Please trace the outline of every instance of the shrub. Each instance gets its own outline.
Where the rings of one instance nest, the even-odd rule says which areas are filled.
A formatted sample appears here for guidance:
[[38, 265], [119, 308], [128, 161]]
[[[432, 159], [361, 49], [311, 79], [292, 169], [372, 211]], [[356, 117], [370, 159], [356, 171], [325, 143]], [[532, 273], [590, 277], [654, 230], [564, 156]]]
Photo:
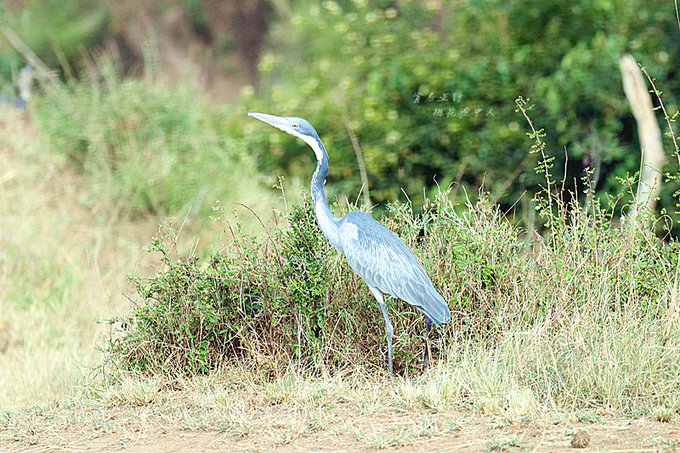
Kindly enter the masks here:
[[[151, 248], [164, 254], [167, 269], [151, 279], [136, 279], [139, 295], [126, 336], [111, 345], [111, 351], [123, 367], [170, 374], [204, 372], [230, 361], [247, 361], [272, 372], [296, 362], [310, 370], [341, 370], [355, 364], [384, 369], [386, 343], [383, 322], [378, 306], [362, 281], [324, 239], [315, 224], [310, 200], [303, 196], [304, 204], [294, 207], [263, 241], [235, 232], [233, 245], [201, 265], [196, 258], [171, 259], [160, 238]], [[445, 193], [428, 202], [422, 215], [414, 215], [410, 204], [393, 204], [383, 220], [415, 251], [452, 310], [453, 322], [436, 330], [432, 338], [435, 354], [445, 354], [461, 337], [493, 347], [506, 333], [527, 330], [547, 321], [555, 335], [567, 335], [571, 317], [585, 313], [605, 323], [610, 317], [624, 315], [647, 321], [664, 317], [678, 255], [678, 243], [663, 244], [650, 233], [611, 226], [604, 210], [585, 215], [574, 206], [564, 207], [572, 213], [568, 221], [555, 219], [553, 240], [529, 235], [506, 220], [501, 211], [484, 197], [459, 212]], [[420, 364], [423, 342], [423, 318], [410, 304], [388, 298], [388, 307], [395, 329], [394, 352], [398, 372], [409, 373]]]
[[254, 199], [253, 193], [262, 192], [254, 167], [243, 143], [220, 135], [219, 123], [225, 119], [218, 113], [211, 112], [204, 98], [185, 85], [166, 86], [155, 78], [153, 64], [147, 68], [147, 76], [141, 79], [123, 78], [115, 58], [101, 58], [93, 67], [85, 80], [71, 83], [62, 90], [50, 91], [38, 101], [35, 114], [36, 125], [54, 152], [62, 154], [82, 172], [88, 175], [94, 187], [91, 195], [135, 213], [176, 214], [180, 209], [209, 210], [217, 198], [244, 200]]

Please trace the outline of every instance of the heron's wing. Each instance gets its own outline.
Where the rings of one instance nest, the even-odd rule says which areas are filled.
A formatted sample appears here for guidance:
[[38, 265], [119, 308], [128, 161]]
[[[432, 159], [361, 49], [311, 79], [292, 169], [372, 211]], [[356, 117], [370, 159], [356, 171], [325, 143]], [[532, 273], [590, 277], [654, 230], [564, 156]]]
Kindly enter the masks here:
[[436, 324], [443, 324], [450, 320], [450, 311], [443, 297], [436, 291], [422, 266], [416, 257], [400, 238], [369, 215], [359, 211], [353, 211], [344, 216], [340, 222], [340, 235], [341, 247], [350, 265], [366, 282], [370, 286], [403, 300], [415, 306]]

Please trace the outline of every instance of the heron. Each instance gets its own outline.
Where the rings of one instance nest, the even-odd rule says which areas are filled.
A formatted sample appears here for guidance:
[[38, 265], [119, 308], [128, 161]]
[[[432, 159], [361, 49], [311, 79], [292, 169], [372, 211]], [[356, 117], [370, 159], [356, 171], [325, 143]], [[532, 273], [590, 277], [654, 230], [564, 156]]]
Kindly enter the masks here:
[[25, 65], [19, 73], [15, 85], [16, 96], [12, 96], [0, 95], [0, 103], [13, 105], [16, 110], [24, 111], [27, 109], [27, 105], [30, 98], [30, 88], [33, 78], [33, 71], [31, 65]]
[[[388, 369], [391, 377], [393, 373], [393, 359], [392, 350], [393, 328], [382, 294], [387, 294], [407, 302], [417, 308], [423, 315], [425, 319], [427, 339], [433, 324], [440, 325], [447, 323], [452, 316], [445, 300], [435, 288], [423, 267], [415, 255], [397, 235], [363, 211], [352, 211], [339, 218], [332, 213], [325, 196], [324, 183], [329, 171], [329, 161], [327, 152], [315, 129], [307, 120], [297, 117], [285, 117], [251, 111], [248, 115], [301, 139], [311, 147], [317, 159], [317, 164], [311, 180], [311, 197], [317, 223], [324, 236], [333, 247], [343, 253], [349, 265], [365, 282], [378, 303], [384, 319], [388, 350]], [[429, 349], [426, 341], [423, 357], [423, 370], [429, 364]]]

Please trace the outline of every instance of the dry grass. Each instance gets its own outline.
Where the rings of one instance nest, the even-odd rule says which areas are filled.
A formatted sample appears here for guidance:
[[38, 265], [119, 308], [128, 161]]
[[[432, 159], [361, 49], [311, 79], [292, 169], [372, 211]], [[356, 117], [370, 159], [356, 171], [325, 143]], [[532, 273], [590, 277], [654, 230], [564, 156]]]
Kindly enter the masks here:
[[104, 208], [87, 207], [79, 201], [83, 190], [80, 180], [56, 157], [44, 151], [44, 145], [31, 127], [18, 116], [4, 117], [0, 125], [0, 158], [2, 162], [0, 173], [0, 215], [2, 222], [0, 233], [0, 299], [3, 309], [0, 325], [0, 408], [5, 408], [60, 401], [73, 393], [92, 367], [101, 359], [95, 348], [102, 340], [105, 329], [96, 322], [128, 308], [120, 292], [127, 288], [126, 273], [131, 269], [142, 269], [148, 265], [141, 262], [144, 242], [157, 228], [154, 221], [122, 222]]
[[[82, 393], [81, 385], [88, 381], [93, 369], [103, 359], [98, 349], [109, 334], [107, 319], [129, 313], [130, 305], [124, 294], [133, 291], [127, 279], [128, 274], [153, 275], [160, 265], [159, 257], [145, 252], [150, 238], [157, 233], [159, 222], [169, 223], [191, 240], [177, 244], [177, 253], [201, 253], [203, 243], [211, 244], [223, 226], [203, 218], [166, 218], [121, 215], [123, 206], [110, 204], [103, 196], [100, 201], [90, 180], [74, 171], [65, 157], [50, 152], [45, 140], [23, 115], [9, 114], [0, 118], [0, 298], [2, 309], [0, 319], [0, 410], [32, 405], [55, 403]], [[223, 199], [224, 208], [242, 216], [238, 220], [247, 231], [260, 228], [259, 221], [243, 208]], [[276, 193], [264, 193], [259, 188], [251, 191], [241, 202], [276, 200]], [[207, 236], [211, 241], [200, 241]]]
[[[131, 290], [127, 280], [128, 273], [153, 274], [158, 266], [157, 258], [144, 252], [148, 241], [157, 231], [159, 219], [149, 217], [132, 220], [119, 217], [117, 207], [83, 200], [90, 188], [61, 158], [45, 151], [46, 147], [29, 123], [19, 116], [11, 115], [0, 119], [0, 212], [0, 300], [4, 309], [0, 321], [0, 409], [55, 402], [80, 393], [78, 388], [102, 358], [97, 349], [109, 331], [109, 324], [99, 322], [129, 312], [129, 303], [123, 294]], [[197, 234], [191, 234], [193, 243], [183, 245], [186, 250], [198, 244]], [[192, 228], [190, 222], [183, 227]]]
[[[463, 387], [464, 381], [451, 378], [451, 370], [442, 364], [419, 379], [396, 378], [390, 385], [380, 376], [364, 375], [360, 369], [343, 377], [305, 377], [293, 369], [272, 380], [240, 366], [226, 367], [207, 376], [169, 381], [162, 378], [137, 378], [129, 376], [117, 386], [91, 387], [87, 398], [72, 399], [58, 406], [26, 408], [1, 414], [0, 447], [16, 448], [31, 445], [43, 448], [84, 448], [108, 440], [109, 451], [115, 439], [116, 446], [149, 445], [150, 451], [162, 451], [161, 447], [152, 447], [169, 434], [175, 440], [169, 445], [180, 446], [182, 438], [205, 432], [204, 442], [229, 450], [261, 451], [288, 446], [295, 450], [315, 449], [321, 443], [331, 450], [398, 448], [404, 446], [419, 448], [429, 445], [454, 451], [493, 449], [504, 450], [517, 445], [561, 452], [560, 446], [568, 447], [571, 434], [585, 427], [591, 434], [596, 445], [607, 447], [603, 440], [618, 446], [678, 446], [671, 438], [678, 428], [677, 416], [671, 411], [671, 418], [660, 423], [653, 418], [617, 421], [614, 414], [597, 415], [598, 424], [576, 419], [565, 413], [558, 413], [519, 390], [503, 394], [500, 410], [482, 414], [468, 409], [477, 397], [460, 395], [435, 407], [428, 401], [436, 382]], [[186, 447], [190, 451], [199, 451], [208, 447], [196, 441]], [[527, 406], [535, 410], [529, 415], [523, 412]]]

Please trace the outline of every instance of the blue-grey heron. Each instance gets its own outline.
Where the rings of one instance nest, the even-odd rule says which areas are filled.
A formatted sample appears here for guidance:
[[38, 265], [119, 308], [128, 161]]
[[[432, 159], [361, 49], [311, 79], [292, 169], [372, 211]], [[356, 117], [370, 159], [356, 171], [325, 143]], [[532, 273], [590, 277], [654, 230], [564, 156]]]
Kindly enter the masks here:
[[12, 96], [0, 95], [0, 104], [9, 104], [18, 110], [25, 111], [30, 97], [30, 88], [33, 77], [32, 67], [29, 65], [25, 65], [19, 73], [15, 83], [16, 96]]
[[[424, 316], [428, 335], [432, 324], [440, 325], [450, 321], [451, 314], [446, 302], [434, 287], [424, 269], [414, 254], [398, 236], [366, 213], [359, 211], [352, 211], [340, 218], [333, 215], [327, 202], [324, 189], [324, 182], [329, 170], [328, 156], [325, 148], [313, 126], [304, 119], [296, 117], [283, 117], [260, 113], [247, 114], [305, 141], [313, 150], [317, 159], [317, 165], [311, 181], [311, 195], [317, 222], [322, 232], [333, 247], [343, 252], [350, 266], [367, 284], [371, 292], [378, 302], [385, 321], [388, 349], [388, 367], [391, 376], [393, 372], [392, 347], [393, 328], [383, 298], [383, 292], [414, 305]], [[428, 347], [426, 343], [422, 364], [426, 366], [429, 360]]]

